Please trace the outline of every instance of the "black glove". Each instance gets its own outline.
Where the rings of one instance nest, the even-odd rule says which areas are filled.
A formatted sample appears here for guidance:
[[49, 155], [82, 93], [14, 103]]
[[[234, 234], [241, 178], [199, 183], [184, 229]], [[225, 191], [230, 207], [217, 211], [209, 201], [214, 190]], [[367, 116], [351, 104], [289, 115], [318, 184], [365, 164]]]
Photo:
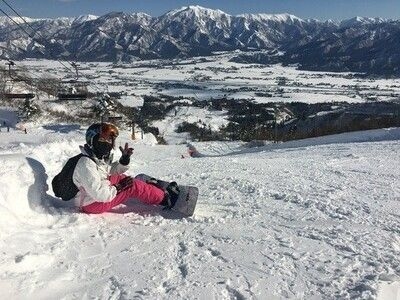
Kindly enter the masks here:
[[133, 180], [133, 178], [129, 176], [127, 176], [119, 181], [118, 183], [113, 186], [115, 186], [117, 190], [117, 194], [118, 194], [122, 191], [132, 186]]
[[123, 149], [121, 145], [119, 148], [122, 153], [122, 155], [119, 161], [120, 164], [124, 165], [128, 165], [130, 161], [130, 157], [133, 153], [133, 148], [130, 148], [128, 144], [129, 143], [126, 143], [124, 148]]

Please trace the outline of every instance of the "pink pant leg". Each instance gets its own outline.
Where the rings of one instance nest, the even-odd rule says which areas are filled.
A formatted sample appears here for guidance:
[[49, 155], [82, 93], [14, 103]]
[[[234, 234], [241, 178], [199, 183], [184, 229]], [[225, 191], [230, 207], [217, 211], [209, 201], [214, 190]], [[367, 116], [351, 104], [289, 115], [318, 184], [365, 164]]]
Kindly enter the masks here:
[[[161, 203], [164, 197], [165, 193], [164, 191], [154, 186], [143, 181], [137, 180], [133, 180], [133, 184], [127, 189], [119, 193], [115, 198], [108, 202], [96, 202], [82, 207], [82, 211], [86, 213], [97, 214], [105, 212], [110, 210], [114, 207], [128, 200], [133, 198], [138, 200], [141, 202], [152, 205]], [[122, 174], [120, 175], [112, 175], [109, 179], [112, 185], [116, 183], [123, 178], [127, 176]]]

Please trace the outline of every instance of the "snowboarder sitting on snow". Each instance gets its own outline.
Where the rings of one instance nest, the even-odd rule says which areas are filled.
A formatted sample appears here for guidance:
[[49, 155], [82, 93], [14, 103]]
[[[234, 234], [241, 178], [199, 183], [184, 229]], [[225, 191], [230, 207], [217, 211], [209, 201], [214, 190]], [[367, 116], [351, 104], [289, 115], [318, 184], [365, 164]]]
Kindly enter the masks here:
[[133, 150], [126, 143], [124, 148], [119, 146], [122, 155], [118, 161], [113, 162], [113, 156], [111, 152], [115, 147], [115, 141], [118, 136], [119, 132], [117, 127], [110, 123], [95, 123], [88, 128], [86, 134], [86, 145], [80, 147], [83, 155], [79, 159], [73, 173], [73, 182], [79, 190], [74, 199], [75, 203], [83, 212], [96, 214], [105, 212], [122, 203], [129, 199], [133, 198], [150, 205], [162, 205], [167, 207], [171, 207], [175, 204], [179, 191], [167, 189], [166, 192], [155, 185], [138, 180], [124, 174], [127, 170]]

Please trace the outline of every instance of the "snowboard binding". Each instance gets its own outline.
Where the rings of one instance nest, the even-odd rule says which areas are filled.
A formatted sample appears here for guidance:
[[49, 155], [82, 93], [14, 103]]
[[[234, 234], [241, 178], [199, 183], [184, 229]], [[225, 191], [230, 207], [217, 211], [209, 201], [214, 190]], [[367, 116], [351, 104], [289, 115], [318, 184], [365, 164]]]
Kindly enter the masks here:
[[193, 215], [195, 210], [196, 205], [199, 193], [198, 187], [193, 186], [183, 185], [179, 185], [175, 182], [170, 182], [161, 180], [145, 174], [138, 174], [135, 178], [143, 181], [149, 184], [151, 184], [164, 191], [165, 196], [163, 200], [160, 204], [163, 208], [161, 214], [164, 218], [173, 219], [177, 219], [189, 217]]
[[146, 181], [146, 182], [155, 186], [161, 189], [165, 192], [165, 195], [163, 201], [159, 204], [163, 206], [164, 206], [165, 209], [170, 209], [174, 206], [178, 199], [180, 191], [178, 185], [175, 181], [165, 184], [165, 182], [158, 180], [155, 178], [151, 178], [147, 180]]
[[165, 206], [165, 209], [170, 209], [174, 206], [178, 199], [180, 191], [178, 186], [176, 182], [172, 182], [166, 187], [165, 192], [165, 196], [161, 204]]

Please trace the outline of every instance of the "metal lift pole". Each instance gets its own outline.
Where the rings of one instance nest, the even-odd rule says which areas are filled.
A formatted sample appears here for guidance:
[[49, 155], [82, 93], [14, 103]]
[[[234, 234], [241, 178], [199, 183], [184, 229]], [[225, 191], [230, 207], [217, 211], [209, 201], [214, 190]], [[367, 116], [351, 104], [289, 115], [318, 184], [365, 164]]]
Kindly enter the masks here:
[[8, 65], [8, 69], [9, 77], [12, 78], [11, 75], [11, 66], [13, 66], [16, 64], [14, 62], [10, 60], [7, 64]]
[[74, 62], [73, 62], [70, 64], [74, 67], [76, 74], [76, 76], [75, 80], [78, 80], [79, 77], [78, 72], [78, 65]]

